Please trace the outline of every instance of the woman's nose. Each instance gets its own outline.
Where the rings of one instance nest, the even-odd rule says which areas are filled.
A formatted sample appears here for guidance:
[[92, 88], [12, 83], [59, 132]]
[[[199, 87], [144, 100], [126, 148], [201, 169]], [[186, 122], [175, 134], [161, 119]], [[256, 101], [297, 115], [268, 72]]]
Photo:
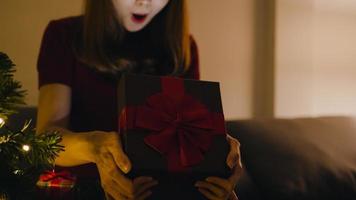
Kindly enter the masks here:
[[136, 0], [136, 5], [140, 7], [146, 7], [150, 6], [152, 0]]

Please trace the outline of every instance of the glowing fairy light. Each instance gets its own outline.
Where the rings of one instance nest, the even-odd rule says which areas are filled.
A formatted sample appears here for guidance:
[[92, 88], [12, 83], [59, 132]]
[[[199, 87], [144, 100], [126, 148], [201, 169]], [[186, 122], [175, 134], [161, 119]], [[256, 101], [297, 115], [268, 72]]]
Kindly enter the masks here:
[[0, 128], [5, 125], [5, 120], [4, 119], [0, 117]]
[[23, 144], [22, 149], [27, 152], [30, 150], [30, 146], [28, 145], [24, 145]]

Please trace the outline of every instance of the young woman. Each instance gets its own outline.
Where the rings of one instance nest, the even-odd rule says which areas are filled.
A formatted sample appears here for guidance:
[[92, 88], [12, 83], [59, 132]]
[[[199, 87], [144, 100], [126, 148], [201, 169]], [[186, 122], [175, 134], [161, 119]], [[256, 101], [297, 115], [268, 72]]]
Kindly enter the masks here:
[[[77, 173], [78, 176], [94, 176], [99, 173], [102, 188], [114, 199], [145, 199], [152, 193], [148, 190], [158, 183], [150, 177], [141, 177], [131, 180], [124, 176], [131, 170], [130, 160], [123, 152], [118, 135], [115, 131], [117, 127], [117, 116], [116, 112], [117, 104], [116, 86], [122, 72], [127, 71], [137, 73], [157, 75], [171, 75], [194, 79], [199, 79], [198, 53], [196, 44], [190, 35], [188, 30], [186, 0], [86, 0], [85, 16], [66, 18], [50, 22], [44, 34], [38, 62], [39, 82], [39, 102], [37, 128], [38, 133], [44, 130], [58, 130], [63, 136], [62, 143], [65, 147], [65, 151], [60, 154], [56, 161], [56, 165], [70, 167], [82, 165]], [[235, 197], [233, 190], [241, 171], [239, 147], [238, 141], [228, 136], [231, 149], [227, 159], [227, 164], [236, 171], [229, 179], [223, 179], [216, 177], [211, 177], [196, 183], [197, 189], [209, 199], [227, 199]]]

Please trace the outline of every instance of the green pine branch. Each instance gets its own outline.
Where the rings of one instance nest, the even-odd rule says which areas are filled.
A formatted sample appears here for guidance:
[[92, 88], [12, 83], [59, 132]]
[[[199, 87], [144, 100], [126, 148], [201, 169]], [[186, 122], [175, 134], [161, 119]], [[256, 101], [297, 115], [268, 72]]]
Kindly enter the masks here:
[[20, 88], [22, 87], [22, 86], [20, 82], [13, 79], [13, 74], [15, 71], [14, 66], [15, 68], [15, 64], [11, 61], [7, 55], [1, 52], [0, 53], [0, 117], [6, 118], [6, 116], [8, 116], [17, 112], [16, 109], [21, 105], [25, 105], [24, 99], [26, 92]]
[[[18, 189], [33, 188], [38, 176], [45, 170], [52, 169], [54, 165], [54, 161], [60, 152], [64, 150], [63, 146], [59, 145], [62, 139], [60, 134], [56, 132], [49, 132], [38, 134], [37, 135], [34, 129], [30, 129], [29, 123], [25, 123], [21, 130], [12, 130], [4, 124], [0, 124], [0, 191], [10, 191]], [[13, 79], [14, 68], [15, 66], [6, 54], [0, 52], [0, 118], [7, 119], [7, 117], [17, 112], [17, 110], [21, 105], [25, 105], [24, 98], [25, 94], [25, 90], [22, 90], [20, 82]], [[12, 191], [11, 194], [16, 195], [16, 191]]]
[[[51, 169], [53, 165], [55, 159], [58, 155], [59, 152], [63, 150], [63, 146], [59, 145], [61, 141], [61, 136], [56, 132], [48, 132], [37, 135], [34, 130], [24, 127], [24, 129], [20, 131], [13, 131], [9, 129], [6, 129], [5, 134], [3, 132], [1, 135], [7, 135], [7, 141], [2, 144], [0, 144], [1, 154], [3, 154], [5, 160], [9, 161], [8, 164], [13, 170], [13, 172], [18, 171], [14, 174], [25, 174], [25, 172], [31, 169], [36, 168], [40, 170]], [[24, 145], [28, 145], [29, 149], [28, 151], [24, 150]]]

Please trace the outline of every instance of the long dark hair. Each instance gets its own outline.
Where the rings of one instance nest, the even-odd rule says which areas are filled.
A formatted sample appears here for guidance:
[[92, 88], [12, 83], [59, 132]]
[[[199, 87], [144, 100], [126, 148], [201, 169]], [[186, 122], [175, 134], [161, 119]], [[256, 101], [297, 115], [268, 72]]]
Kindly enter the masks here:
[[[75, 50], [78, 57], [81, 61], [103, 72], [116, 73], [121, 70], [119, 63], [119, 59], [113, 50], [118, 47], [124, 40], [126, 31], [122, 25], [118, 22], [116, 12], [113, 5], [112, 0], [86, 0], [84, 17], [83, 22], [83, 27], [80, 38], [75, 45]], [[186, 0], [170, 0], [164, 9], [147, 25], [150, 29], [148, 39], [157, 45], [167, 55], [174, 68], [171, 74], [176, 74], [186, 71], [190, 64], [191, 59], [190, 44], [190, 40]]]

